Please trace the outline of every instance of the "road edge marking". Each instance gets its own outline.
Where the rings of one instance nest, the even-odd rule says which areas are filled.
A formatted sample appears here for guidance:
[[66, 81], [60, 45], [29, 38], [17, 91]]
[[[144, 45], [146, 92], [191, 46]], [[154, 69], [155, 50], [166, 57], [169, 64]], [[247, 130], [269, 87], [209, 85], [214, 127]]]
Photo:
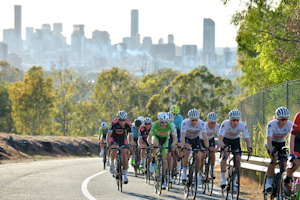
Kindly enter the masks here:
[[82, 192], [85, 196], [86, 197], [90, 200], [98, 200], [92, 196], [89, 192], [87, 188], [89, 181], [95, 177], [99, 175], [108, 171], [109, 170], [105, 170], [105, 171], [100, 172], [89, 177], [84, 180], [81, 186], [81, 190]]

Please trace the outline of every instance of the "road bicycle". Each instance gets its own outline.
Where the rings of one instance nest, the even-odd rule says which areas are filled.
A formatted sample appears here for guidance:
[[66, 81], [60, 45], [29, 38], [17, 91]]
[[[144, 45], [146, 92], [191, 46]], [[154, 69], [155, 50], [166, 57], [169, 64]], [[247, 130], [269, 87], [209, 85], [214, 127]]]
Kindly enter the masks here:
[[106, 164], [108, 159], [107, 158], [107, 144], [105, 143], [101, 143], [99, 144], [104, 144], [104, 148], [103, 161], [103, 167], [105, 171], [106, 168]]
[[[231, 196], [231, 200], [235, 199], [238, 200], [240, 191], [240, 175], [239, 168], [237, 165], [237, 155], [241, 153], [248, 153], [248, 156], [247, 161], [249, 160], [250, 154], [248, 151], [233, 150], [229, 150], [225, 152], [225, 149], [223, 159], [225, 159], [226, 152], [228, 152], [232, 154], [233, 156], [228, 162], [227, 168], [227, 172], [226, 185], [222, 186], [222, 198], [223, 200], [227, 200], [229, 196]], [[234, 174], [236, 174], [236, 179], [234, 182]], [[236, 192], [234, 191], [234, 187], [238, 188], [237, 189]], [[231, 166], [230, 162], [234, 162], [233, 163]], [[221, 158], [221, 153], [220, 156]]]
[[118, 188], [118, 191], [119, 189], [122, 193], [122, 189], [123, 173], [123, 166], [122, 168], [123, 164], [122, 160], [121, 151], [123, 149], [129, 149], [129, 147], [124, 145], [125, 146], [117, 147], [112, 147], [109, 149], [116, 149], [117, 151], [117, 156], [115, 160], [115, 163], [114, 176], [116, 179], [117, 184]]
[[212, 195], [214, 179], [213, 173], [213, 162], [212, 164], [210, 153], [214, 153], [214, 151], [210, 150], [209, 149], [209, 153], [206, 153], [204, 161], [204, 164], [202, 172], [202, 192], [204, 195], [206, 191], [206, 189], [210, 197]]
[[188, 162], [188, 166], [187, 171], [188, 169], [187, 177], [186, 181], [183, 181], [184, 187], [184, 197], [187, 198], [188, 198], [190, 191], [193, 199], [197, 198], [196, 197], [197, 191], [197, 184], [198, 186], [197, 177], [197, 173], [198, 175], [197, 169], [196, 154], [202, 149], [187, 149], [185, 146], [181, 148], [185, 150], [191, 150], [192, 152], [191, 156], [189, 158]]
[[150, 186], [150, 175], [151, 177], [150, 168], [150, 153], [151, 151], [149, 147], [144, 147], [146, 148], [141, 148], [141, 150], [145, 149], [146, 151], [144, 162], [144, 167], [143, 171], [145, 176], [145, 181], [147, 184], [147, 181]]

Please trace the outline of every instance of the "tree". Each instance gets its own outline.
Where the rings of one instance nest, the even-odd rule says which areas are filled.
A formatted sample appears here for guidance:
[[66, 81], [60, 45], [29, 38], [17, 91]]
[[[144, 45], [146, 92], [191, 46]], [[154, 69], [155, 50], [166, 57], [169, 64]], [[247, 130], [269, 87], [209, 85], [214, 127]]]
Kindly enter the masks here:
[[[241, 83], [242, 87], [249, 87], [250, 93], [254, 93], [264, 88], [268, 88], [286, 81], [287, 80], [294, 80], [299, 78], [300, 74], [299, 66], [300, 62], [300, 41], [299, 37], [300, 33], [300, 12], [299, 1], [293, 0], [281, 0], [277, 3], [267, 0], [251, 0], [243, 2], [245, 9], [241, 11], [238, 11], [233, 15], [231, 23], [239, 28], [236, 40], [238, 43], [238, 47], [239, 65], [243, 73], [243, 75]], [[228, 1], [226, 0], [222, 0], [225, 5]]]
[[12, 107], [13, 111], [12, 115], [18, 132], [22, 132], [27, 134], [30, 133], [30, 135], [43, 134], [42, 129], [43, 123], [44, 125], [52, 112], [54, 97], [53, 82], [51, 78], [44, 80], [42, 67], [33, 67], [29, 69], [27, 74], [25, 75], [24, 82], [19, 81], [13, 84], [9, 91], [9, 98], [12, 102]]
[[4, 132], [9, 133], [11, 132], [13, 127], [13, 123], [11, 113], [11, 102], [9, 99], [8, 90], [9, 86], [8, 85], [4, 85], [0, 83], [0, 103], [1, 101], [0, 108], [0, 132]]

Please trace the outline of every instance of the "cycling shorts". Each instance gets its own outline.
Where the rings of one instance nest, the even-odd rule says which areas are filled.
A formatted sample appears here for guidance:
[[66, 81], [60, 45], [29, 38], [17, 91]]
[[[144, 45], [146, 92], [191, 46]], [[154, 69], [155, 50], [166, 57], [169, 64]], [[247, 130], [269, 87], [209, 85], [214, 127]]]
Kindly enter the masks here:
[[[209, 147], [211, 147], [215, 148], [215, 138], [211, 138], [208, 142], [209, 142]], [[203, 140], [201, 138], [200, 141], [201, 145], [204, 149], [205, 147], [205, 145]]]
[[[227, 146], [231, 146], [230, 150], [231, 149], [233, 151], [237, 150], [240, 151], [241, 151], [240, 140], [240, 138], [232, 139], [228, 139], [224, 137], [223, 139], [223, 143]], [[241, 153], [237, 153], [237, 155], [241, 156]]]
[[120, 147], [121, 147], [128, 144], [127, 141], [126, 135], [125, 137], [124, 134], [118, 135], [117, 134], [113, 136], [110, 138], [110, 145], [116, 144]]
[[185, 138], [185, 144], [190, 144], [192, 147], [192, 149], [200, 149], [201, 150], [200, 140], [199, 137], [198, 137], [194, 139], [190, 139], [186, 137]]
[[[153, 141], [157, 141], [159, 142], [159, 146], [166, 147], [168, 147], [169, 142], [169, 138], [167, 137], [160, 137], [156, 135], [153, 135], [154, 139]], [[169, 149], [166, 148], [162, 149], [162, 156], [166, 157], [167, 156], [167, 152], [168, 150]]]
[[[275, 147], [275, 148], [278, 153], [278, 154], [282, 154], [287, 155], [287, 151], [286, 150], [282, 150], [282, 146], [283, 147], [285, 146], [285, 142], [276, 142], [272, 141], [272, 146]], [[267, 144], [266, 146], [269, 156], [271, 152], [269, 152]], [[284, 158], [284, 161], [287, 161], [287, 158]]]

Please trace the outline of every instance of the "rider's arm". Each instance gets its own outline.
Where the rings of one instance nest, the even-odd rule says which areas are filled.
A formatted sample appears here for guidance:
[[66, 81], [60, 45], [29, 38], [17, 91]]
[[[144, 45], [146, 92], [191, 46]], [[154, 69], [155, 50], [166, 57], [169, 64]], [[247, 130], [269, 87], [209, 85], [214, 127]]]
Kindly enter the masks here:
[[153, 133], [154, 132], [150, 131], [148, 137], [147, 136], [147, 141], [149, 145], [152, 145], [152, 137]]
[[251, 149], [251, 141], [250, 140], [248, 131], [247, 126], [248, 125], [244, 124], [244, 128], [242, 132], [243, 132], [243, 136], [245, 141], [247, 144], [248, 152], [250, 147]]
[[112, 134], [112, 130], [108, 130], [107, 136], [107, 140], [106, 140], [109, 145], [108, 146], [110, 145], [110, 139]]
[[270, 121], [267, 125], [267, 147], [270, 153], [273, 151], [272, 138], [273, 137], [272, 132]]
[[138, 132], [138, 145], [141, 146], [142, 144], [142, 137], [140, 129]]
[[223, 140], [224, 136], [223, 135], [219, 135], [218, 138], [218, 142], [217, 149], [222, 148], [224, 148], [225, 144], [224, 146]]
[[[209, 144], [207, 136], [207, 132], [202, 132], [202, 135], [204, 143], [206, 147], [209, 147]], [[199, 139], [200, 139], [200, 138], [199, 137]]]
[[294, 134], [290, 134], [289, 139], [289, 154], [292, 155], [294, 154], [294, 150], [295, 138], [296, 136]]

